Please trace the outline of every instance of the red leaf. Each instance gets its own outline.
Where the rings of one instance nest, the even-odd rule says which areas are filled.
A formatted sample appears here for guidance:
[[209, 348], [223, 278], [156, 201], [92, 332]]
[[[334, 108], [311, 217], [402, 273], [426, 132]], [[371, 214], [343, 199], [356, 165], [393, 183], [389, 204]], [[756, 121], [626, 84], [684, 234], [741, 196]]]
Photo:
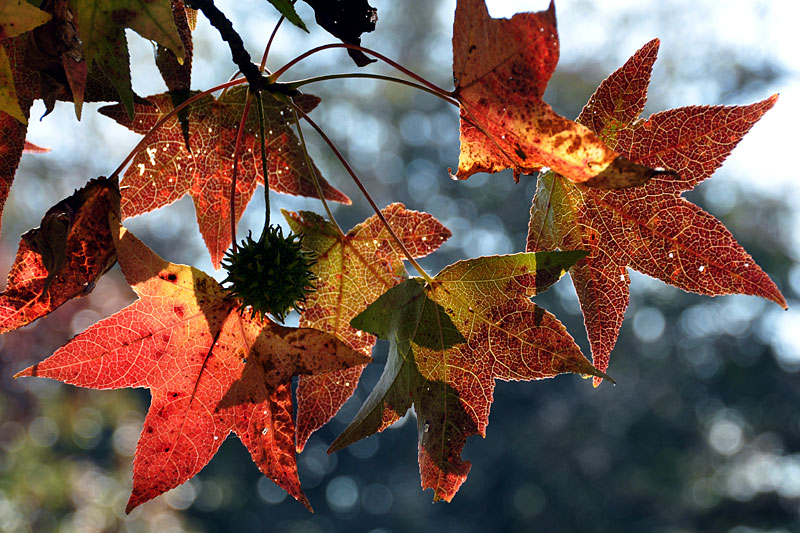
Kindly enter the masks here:
[[655, 39], [641, 49], [623, 66], [602, 83], [578, 118], [611, 146], [632, 160], [647, 165], [665, 167], [677, 171], [681, 177], [657, 177], [641, 187], [617, 191], [601, 191], [572, 183], [553, 173], [543, 174], [532, 206], [527, 248], [531, 251], [550, 249], [586, 249], [591, 254], [570, 270], [581, 304], [595, 364], [601, 371], [606, 369], [629, 299], [628, 266], [687, 291], [710, 295], [739, 293], [761, 296], [786, 307], [786, 302], [774, 284], [720, 222], [679, 196], [713, 173], [750, 128], [776, 102], [777, 96], [746, 106], [690, 106], [657, 113], [646, 120], [637, 119], [645, 104], [647, 87], [659, 42]]
[[26, 153], [46, 153], [51, 151], [51, 148], [41, 147], [25, 140], [23, 150]]
[[[233, 87], [217, 100], [209, 96], [191, 105], [188, 112], [190, 152], [185, 145], [179, 119], [173, 116], [152, 137], [147, 147], [135, 156], [121, 183], [123, 189], [121, 209], [123, 218], [145, 213], [178, 200], [187, 193], [193, 197], [199, 226], [215, 267], [219, 268], [224, 253], [231, 243], [230, 226], [230, 192], [235, 140], [245, 103], [246, 87]], [[318, 198], [303, 151], [291, 127], [291, 109], [268, 95], [263, 95], [266, 121], [269, 179], [271, 188], [278, 192]], [[237, 185], [236, 217], [240, 218], [258, 183], [263, 184], [258, 123], [256, 113], [250, 113], [243, 138]], [[139, 104], [135, 105], [135, 118], [132, 122], [121, 105], [106, 106], [99, 111], [138, 133], [147, 133], [160, 118], [173, 109], [173, 101], [168, 93], [147, 97], [151, 105]], [[314, 168], [327, 199], [349, 204], [350, 200], [321, 177], [319, 170]], [[314, 96], [302, 95], [294, 101], [307, 112], [313, 109], [320, 100]]]
[[[403, 254], [376, 215], [352, 228], [345, 236], [335, 225], [312, 212], [284, 213], [294, 233], [302, 233], [304, 246], [315, 253], [317, 260], [313, 270], [317, 277], [316, 290], [308, 296], [299, 325], [332, 333], [352, 348], [366, 355], [370, 355], [376, 338], [350, 326], [350, 321], [383, 293], [404, 279]], [[364, 367], [360, 366], [317, 376], [304, 376], [299, 379], [297, 391], [297, 452], [301, 451], [311, 434], [329, 421], [354, 392]], [[411, 254], [417, 259], [435, 251], [452, 233], [429, 214], [408, 210], [399, 202], [383, 208], [382, 213]]]
[[42, 220], [41, 227], [30, 231], [22, 236], [16, 258], [8, 277], [7, 287], [0, 297], [0, 334], [19, 328], [49, 313], [72, 298], [84, 296], [91, 292], [97, 279], [116, 263], [116, 252], [112, 237], [115, 228], [109, 224], [109, 217], [119, 219], [119, 191], [116, 181], [103, 177], [91, 181], [83, 188], [49, 209]]
[[[10, 115], [0, 112], [0, 216], [2, 216], [3, 209], [9, 193], [25, 144], [25, 138], [27, 130], [27, 124], [23, 124]], [[30, 106], [26, 106], [23, 111], [27, 115]]]
[[558, 60], [559, 47], [553, 2], [546, 12], [516, 14], [512, 19], [494, 19], [490, 17], [483, 0], [458, 0], [453, 34], [455, 94], [461, 105], [461, 152], [457, 177], [464, 179], [477, 172], [493, 173], [508, 168], [513, 168], [516, 180], [521, 173], [530, 174], [549, 167], [575, 182], [601, 188], [618, 188], [641, 184], [663, 172], [629, 161], [607, 146], [590, 130], [555, 113], [541, 98]]
[[46, 377], [84, 387], [107, 389], [127, 387], [149, 387], [153, 396], [136, 452], [133, 471], [133, 490], [127, 506], [127, 511], [189, 480], [208, 463], [230, 432], [235, 432], [249, 451], [259, 469], [310, 509], [310, 505], [300, 487], [295, 460], [290, 379], [296, 374], [325, 372], [367, 362], [368, 358], [358, 354], [327, 333], [301, 328], [290, 328], [241, 316], [234, 311], [238, 303], [228, 298], [222, 287], [208, 275], [192, 267], [167, 263], [124, 229], [116, 246], [122, 270], [139, 299], [128, 307], [87, 329], [44, 361], [16, 375]]

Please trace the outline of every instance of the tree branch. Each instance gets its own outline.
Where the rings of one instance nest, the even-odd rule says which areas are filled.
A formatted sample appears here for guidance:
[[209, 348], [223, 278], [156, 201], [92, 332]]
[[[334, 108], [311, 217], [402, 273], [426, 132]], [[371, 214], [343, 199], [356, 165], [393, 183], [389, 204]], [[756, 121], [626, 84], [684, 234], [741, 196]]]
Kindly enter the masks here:
[[258, 92], [263, 89], [275, 93], [285, 94], [291, 96], [299, 92], [288, 88], [284, 84], [274, 83], [270, 84], [263, 75], [258, 66], [251, 61], [251, 56], [245, 48], [241, 38], [223, 12], [216, 7], [213, 0], [186, 0], [185, 4], [194, 9], [200, 10], [219, 32], [222, 38], [228, 44], [234, 62], [247, 80], [253, 92]]

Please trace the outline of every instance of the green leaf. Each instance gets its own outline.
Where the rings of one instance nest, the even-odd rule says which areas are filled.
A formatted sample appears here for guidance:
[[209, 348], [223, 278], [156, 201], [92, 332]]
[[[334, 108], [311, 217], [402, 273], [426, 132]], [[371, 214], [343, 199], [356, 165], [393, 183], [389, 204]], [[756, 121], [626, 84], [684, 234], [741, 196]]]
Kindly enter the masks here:
[[415, 406], [419, 428], [419, 461], [423, 487], [435, 490], [434, 499], [451, 500], [465, 479], [471, 465], [459, 457], [468, 436], [475, 434], [485, 435], [495, 380], [530, 380], [550, 377], [566, 372], [606, 377], [589, 363], [564, 327], [553, 315], [533, 304], [528, 298], [545, 290], [556, 281], [577, 261], [586, 256], [584, 251], [529, 253], [479, 258], [458, 262], [446, 268], [429, 284], [419, 278], [412, 278], [389, 290], [351, 321], [351, 325], [390, 341], [390, 351], [382, 376], [354, 420], [330, 447], [332, 452], [386, 428]]
[[184, 47], [175, 24], [170, 0], [72, 0], [71, 4], [76, 12], [85, 61], [91, 71], [96, 61], [98, 67], [112, 80], [126, 109], [131, 113], [133, 97], [131, 89], [128, 46], [124, 32], [125, 28], [131, 28], [145, 38], [156, 42], [172, 51], [181, 62], [185, 55]]
[[285, 18], [298, 27], [307, 32], [309, 31], [302, 20], [297, 13], [292, 2], [289, 0], [268, 0]]

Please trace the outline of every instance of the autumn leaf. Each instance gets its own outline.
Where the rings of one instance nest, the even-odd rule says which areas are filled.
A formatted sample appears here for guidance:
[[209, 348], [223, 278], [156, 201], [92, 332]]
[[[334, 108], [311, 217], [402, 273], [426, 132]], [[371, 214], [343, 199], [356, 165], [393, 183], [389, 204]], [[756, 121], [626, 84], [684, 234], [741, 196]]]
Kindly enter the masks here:
[[0, 334], [14, 330], [48, 314], [71, 299], [89, 294], [97, 280], [116, 263], [116, 252], [112, 236], [116, 229], [108, 219], [119, 220], [119, 192], [116, 179], [102, 177], [90, 181], [86, 186], [49, 209], [43, 218], [40, 227], [27, 232], [22, 236], [16, 258], [9, 274], [6, 289], [0, 296]]
[[50, 14], [36, 7], [24, 0], [8, 0], [0, 4], [0, 40], [6, 39], [28, 31], [47, 22], [51, 18]]
[[495, 173], [507, 168], [513, 169], [515, 178], [549, 167], [572, 181], [606, 189], [638, 185], [664, 172], [630, 161], [606, 145], [589, 129], [557, 114], [541, 99], [558, 60], [559, 50], [554, 3], [543, 12], [518, 14], [509, 19], [494, 19], [490, 17], [483, 0], [458, 0], [453, 33], [455, 96], [461, 105], [461, 150], [457, 178], [465, 179], [477, 172]]
[[51, 148], [42, 147], [28, 141], [25, 141], [23, 147], [23, 153], [46, 153], [51, 151]]
[[[0, 6], [0, 41], [19, 35], [45, 23], [52, 18], [50, 14], [37, 8], [23, 0], [3, 2]], [[13, 72], [7, 55], [4, 48], [0, 45], [0, 112], [6, 112], [21, 122], [26, 123], [27, 117], [20, 107], [13, 79]]]
[[390, 341], [390, 352], [382, 376], [350, 426], [333, 443], [329, 451], [335, 451], [386, 428], [400, 418], [413, 405], [417, 416], [419, 432], [419, 462], [423, 488], [434, 489], [434, 500], [444, 499], [450, 501], [466, 478], [471, 465], [459, 457], [467, 437], [474, 434], [485, 436], [495, 380], [527, 380], [547, 378], [566, 372], [604, 376], [588, 362], [562, 324], [550, 313], [530, 302], [529, 297], [546, 289], [586, 252], [546, 252], [487, 257], [460, 261], [442, 270], [430, 285], [415, 277], [392, 288], [351, 321], [352, 325]]
[[655, 39], [641, 49], [623, 66], [602, 83], [577, 119], [627, 158], [645, 165], [666, 167], [677, 171], [681, 177], [657, 177], [641, 187], [617, 191], [602, 191], [573, 183], [552, 172], [545, 173], [540, 179], [533, 203], [527, 243], [528, 251], [560, 249], [586, 249], [590, 255], [569, 269], [583, 312], [595, 364], [600, 370], [606, 370], [629, 300], [628, 266], [686, 291], [709, 295], [740, 293], [762, 296], [786, 308], [786, 303], [776, 286], [720, 222], [681, 196], [715, 171], [750, 128], [777, 101], [777, 96], [746, 106], [690, 106], [657, 113], [645, 120], [637, 118], [645, 106], [647, 88], [659, 43]]
[[[336, 225], [311, 212], [290, 213], [283, 212], [293, 232], [303, 234], [303, 246], [313, 252], [317, 259], [312, 271], [317, 275], [316, 290], [308, 295], [299, 325], [331, 333], [355, 350], [369, 356], [376, 341], [374, 336], [356, 329], [349, 324], [351, 320], [382, 294], [405, 279], [403, 261], [405, 257], [378, 217], [374, 215], [343, 234]], [[299, 379], [297, 391], [297, 452], [301, 451], [311, 434], [328, 422], [354, 393], [364, 366], [358, 366], [341, 371], [315, 376], [303, 376]], [[408, 210], [398, 202], [383, 208], [382, 213], [408, 251], [416, 258], [422, 257], [436, 250], [452, 233], [429, 214]]]
[[134, 458], [132, 492], [126, 512], [195, 476], [211, 459], [230, 432], [236, 433], [261, 471], [310, 509], [299, 483], [294, 452], [294, 430], [290, 384], [291, 376], [336, 370], [367, 362], [368, 358], [354, 351], [329, 334], [304, 328], [287, 328], [269, 321], [248, 318], [235, 312], [238, 303], [226, 297], [226, 292], [213, 278], [194, 268], [165, 261], [123, 228], [116, 244], [122, 271], [139, 299], [116, 314], [91, 326], [41, 363], [29, 367], [16, 375], [45, 377], [80, 386], [99, 389], [148, 386], [153, 397]]
[[[123, 218], [145, 213], [176, 201], [188, 193], [194, 201], [199, 227], [215, 267], [219, 268], [224, 253], [231, 243], [230, 226], [230, 192], [235, 140], [244, 107], [247, 89], [234, 86], [217, 99], [209, 96], [191, 104], [189, 112], [189, 151], [185, 144], [178, 118], [169, 119], [152, 137], [146, 148], [135, 156], [121, 183], [123, 189], [121, 209]], [[269, 181], [272, 191], [311, 197], [318, 196], [303, 150], [291, 128], [292, 123], [290, 108], [267, 95], [262, 95], [266, 122]], [[238, 222], [258, 183], [263, 184], [258, 120], [255, 113], [251, 113], [245, 125], [237, 184], [236, 215]], [[168, 92], [148, 97], [149, 105], [135, 105], [135, 120], [131, 120], [120, 105], [103, 107], [99, 111], [135, 132], [145, 134], [166, 114], [173, 109], [173, 101]], [[350, 200], [321, 177], [320, 170], [314, 169], [327, 199], [349, 204]], [[307, 112], [316, 106], [320, 99], [309, 95], [295, 97], [295, 103]]]
[[[28, 118], [33, 101], [41, 97], [49, 114], [57, 100], [75, 101], [78, 119], [83, 102], [114, 101], [119, 96], [116, 87], [125, 82], [130, 88], [130, 74], [124, 79], [111, 80], [101, 72], [88, 72], [80, 40], [70, 6], [66, 0], [58, 0], [48, 4], [50, 20], [28, 32], [17, 35], [0, 43], [0, 216], [12, 184], [25, 144]], [[3, 56], [8, 59], [8, 70], [4, 69]]]
[[159, 44], [156, 48], [156, 64], [169, 91], [173, 92], [182, 91], [189, 92], [191, 81], [191, 72], [193, 52], [193, 44], [188, 11], [182, 0], [172, 0], [172, 8], [175, 25], [181, 40], [184, 53], [183, 57], [177, 56], [175, 52], [169, 48]]
[[[25, 146], [25, 138], [27, 130], [27, 124], [8, 114], [0, 112], [0, 217], [6, 201], [21, 157]], [[27, 115], [27, 107], [24, 114]]]
[[20, 107], [16, 90], [13, 80], [13, 74], [7, 53], [4, 47], [0, 46], [0, 112], [10, 115], [22, 123], [27, 123], [27, 117]]
[[72, 4], [77, 14], [77, 21], [86, 64], [91, 68], [95, 62], [112, 82], [119, 81], [118, 88], [121, 100], [130, 113], [133, 105], [133, 96], [130, 86], [130, 63], [126, 37], [124, 32], [125, 28], [130, 28], [146, 39], [156, 42], [172, 51], [181, 61], [185, 54], [183, 43], [174, 22], [172, 6], [169, 0], [73, 0]]

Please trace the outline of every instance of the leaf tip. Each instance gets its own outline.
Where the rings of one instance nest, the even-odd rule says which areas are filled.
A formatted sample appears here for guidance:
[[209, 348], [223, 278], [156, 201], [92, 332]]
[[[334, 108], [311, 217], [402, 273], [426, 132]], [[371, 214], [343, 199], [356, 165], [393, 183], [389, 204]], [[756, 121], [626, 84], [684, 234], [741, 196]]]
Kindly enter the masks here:
[[14, 373], [13, 379], [16, 379], [22, 377], [27, 377], [35, 375], [33, 370], [36, 365], [29, 367], [15, 374]]
[[[611, 377], [603, 371], [598, 369], [597, 367], [593, 367], [593, 371], [591, 375], [593, 383], [593, 387], [596, 388], [604, 381], [608, 381], [613, 385], [617, 385], [617, 382]], [[591, 377], [589, 376], [585, 376], [586, 378]]]

